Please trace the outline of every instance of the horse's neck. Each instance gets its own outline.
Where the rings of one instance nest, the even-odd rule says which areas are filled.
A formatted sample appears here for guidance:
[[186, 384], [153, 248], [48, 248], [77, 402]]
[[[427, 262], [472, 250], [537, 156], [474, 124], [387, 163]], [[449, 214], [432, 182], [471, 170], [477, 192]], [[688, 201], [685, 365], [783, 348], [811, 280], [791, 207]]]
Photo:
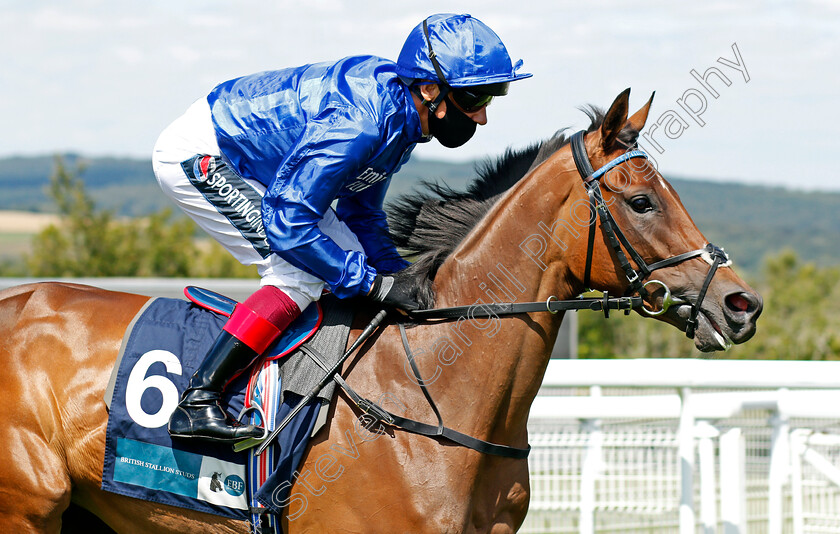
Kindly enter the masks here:
[[[571, 298], [581, 292], [574, 279], [567, 276], [580, 248], [567, 245], [579, 237], [567, 235], [564, 225], [554, 225], [556, 220], [569, 218], [573, 201], [572, 191], [581, 184], [573, 178], [577, 175], [567, 158], [553, 157], [535, 169], [512, 188], [491, 208], [483, 219], [441, 266], [435, 281], [436, 306], [471, 304], [480, 298], [483, 302], [520, 301], [543, 299], [552, 295], [562, 299]], [[537, 251], [541, 242], [547, 246], [545, 251]]]
[[[542, 228], [550, 228], [558, 213], [566, 212], [575, 182], [558, 177], [570, 173], [568, 162], [552, 159], [543, 164], [506, 193], [442, 266], [436, 278], [437, 306], [473, 305], [494, 302], [513, 302], [544, 301], [552, 295], [562, 300], [574, 297], [580, 290], [569, 274], [569, 263], [577, 260], [543, 262], [548, 256], [534, 257], [534, 246], [520, 247], [536, 234], [554, 255], [563, 252], [551, 243], [552, 238]], [[453, 339], [468, 344], [463, 357], [465, 367], [447, 374], [453, 388], [475, 388], [464, 394], [485, 400], [467, 405], [462, 409], [477, 413], [464, 413], [462, 419], [472, 421], [500, 439], [511, 433], [524, 433], [530, 406], [537, 393], [563, 316], [536, 313], [511, 317], [486, 319], [466, 317], [449, 328], [457, 335]], [[475, 378], [465, 382], [461, 373], [469, 373]]]

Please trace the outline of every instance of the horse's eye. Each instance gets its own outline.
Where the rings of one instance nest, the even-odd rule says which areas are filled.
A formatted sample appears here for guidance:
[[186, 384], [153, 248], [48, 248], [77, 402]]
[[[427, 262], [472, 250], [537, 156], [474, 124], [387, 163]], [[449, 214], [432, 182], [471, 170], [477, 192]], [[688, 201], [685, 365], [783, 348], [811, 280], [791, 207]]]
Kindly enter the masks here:
[[653, 210], [653, 206], [648, 197], [642, 195], [631, 198], [629, 202], [633, 210], [638, 213], [642, 213]]

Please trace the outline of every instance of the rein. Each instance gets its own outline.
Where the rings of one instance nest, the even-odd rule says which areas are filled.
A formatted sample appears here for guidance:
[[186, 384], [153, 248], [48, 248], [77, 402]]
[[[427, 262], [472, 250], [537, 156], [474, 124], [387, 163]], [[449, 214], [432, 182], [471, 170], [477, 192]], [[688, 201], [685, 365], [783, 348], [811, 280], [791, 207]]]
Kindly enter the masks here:
[[618, 297], [610, 297], [608, 292], [604, 292], [603, 298], [587, 298], [581, 297], [570, 300], [559, 300], [552, 295], [544, 302], [508, 303], [489, 303], [414, 311], [409, 313], [411, 318], [424, 320], [431, 319], [440, 319], [479, 318], [515, 315], [536, 312], [547, 312], [555, 314], [561, 311], [578, 310], [602, 311], [608, 319], [610, 310], [624, 310], [626, 314], [632, 309], [642, 305], [641, 297], [630, 296]]

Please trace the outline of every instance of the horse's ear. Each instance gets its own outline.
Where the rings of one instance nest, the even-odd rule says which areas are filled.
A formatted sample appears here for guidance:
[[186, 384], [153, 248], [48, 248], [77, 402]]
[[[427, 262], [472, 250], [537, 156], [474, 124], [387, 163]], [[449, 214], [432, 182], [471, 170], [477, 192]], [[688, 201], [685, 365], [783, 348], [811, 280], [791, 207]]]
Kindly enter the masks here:
[[606, 114], [600, 130], [601, 136], [601, 145], [605, 152], [609, 150], [615, 140], [627, 121], [630, 88], [627, 88], [617, 96]]
[[633, 128], [641, 132], [645, 124], [655, 95], [655, 90], [646, 104], [634, 114], [630, 117], [628, 121]]

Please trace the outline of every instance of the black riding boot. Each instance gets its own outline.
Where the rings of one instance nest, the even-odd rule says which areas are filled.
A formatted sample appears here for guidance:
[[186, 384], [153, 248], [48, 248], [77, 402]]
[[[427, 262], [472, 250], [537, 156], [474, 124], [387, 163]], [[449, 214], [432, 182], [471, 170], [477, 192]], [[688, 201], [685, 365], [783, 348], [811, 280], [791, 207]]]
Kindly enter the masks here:
[[173, 437], [200, 439], [221, 442], [232, 442], [251, 437], [259, 437], [263, 435], [263, 429], [252, 425], [241, 425], [231, 418], [219, 403], [224, 386], [235, 376], [248, 368], [260, 355], [241, 341], [223, 329], [204, 360], [191, 378], [188, 387], [184, 392], [179, 404], [170, 417], [168, 428], [169, 434]]

